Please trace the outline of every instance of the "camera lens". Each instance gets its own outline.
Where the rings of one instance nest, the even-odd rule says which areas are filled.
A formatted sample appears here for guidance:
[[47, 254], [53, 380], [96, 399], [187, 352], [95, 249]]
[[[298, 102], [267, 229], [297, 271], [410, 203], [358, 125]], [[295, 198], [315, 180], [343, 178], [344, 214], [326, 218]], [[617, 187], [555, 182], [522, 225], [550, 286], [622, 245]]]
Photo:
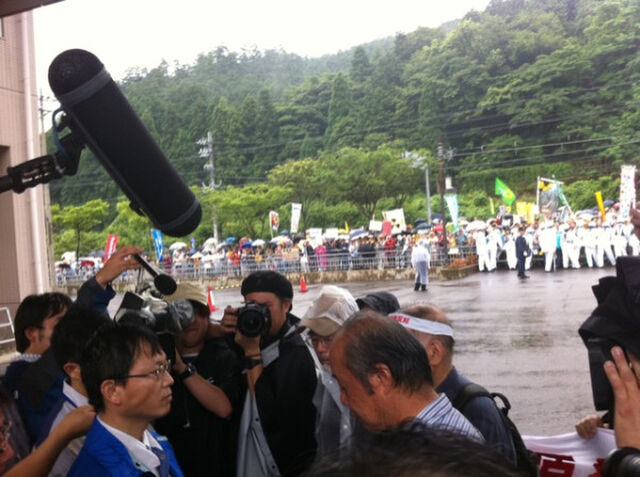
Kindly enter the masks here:
[[258, 310], [248, 308], [239, 316], [238, 323], [238, 329], [245, 337], [254, 337], [259, 336], [263, 332], [265, 324], [265, 316]]

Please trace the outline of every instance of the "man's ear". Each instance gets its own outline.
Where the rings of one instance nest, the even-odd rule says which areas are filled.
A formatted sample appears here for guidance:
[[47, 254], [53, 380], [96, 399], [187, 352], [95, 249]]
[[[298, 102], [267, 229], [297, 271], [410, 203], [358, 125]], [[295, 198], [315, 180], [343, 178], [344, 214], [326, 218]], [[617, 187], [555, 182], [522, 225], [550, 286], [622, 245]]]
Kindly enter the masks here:
[[289, 300], [285, 300], [287, 301], [283, 301], [283, 306], [285, 310], [285, 313], [291, 312], [290, 311], [292, 307], [292, 302]]
[[30, 326], [32, 327], [27, 327], [24, 332], [26, 337], [28, 340], [30, 344], [34, 344], [38, 342], [39, 340], [39, 335], [40, 329], [36, 327]]
[[380, 363], [380, 364], [375, 365], [374, 369], [368, 376], [369, 383], [374, 393], [381, 393], [386, 394], [395, 387], [395, 380], [392, 375], [390, 368], [385, 364]]
[[432, 338], [426, 346], [426, 350], [429, 362], [431, 366], [436, 366], [442, 363], [444, 359], [445, 355], [445, 351], [444, 346], [438, 339]]
[[109, 379], [102, 382], [100, 386], [100, 390], [104, 401], [112, 404], [118, 406], [122, 404], [122, 385], [117, 385], [113, 379]]
[[72, 379], [81, 380], [81, 368], [79, 364], [71, 362], [66, 362], [63, 367], [63, 371]]

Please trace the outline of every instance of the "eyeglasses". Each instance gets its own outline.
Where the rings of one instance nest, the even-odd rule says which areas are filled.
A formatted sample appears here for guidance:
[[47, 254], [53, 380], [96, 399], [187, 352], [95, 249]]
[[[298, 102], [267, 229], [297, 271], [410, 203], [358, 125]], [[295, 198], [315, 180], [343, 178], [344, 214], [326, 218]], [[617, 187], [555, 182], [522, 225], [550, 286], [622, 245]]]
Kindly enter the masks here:
[[168, 360], [164, 363], [159, 365], [154, 371], [147, 373], [121, 376], [117, 378], [111, 378], [114, 379], [143, 378], [151, 378], [156, 380], [160, 380], [164, 375], [165, 373], [169, 373], [171, 369], [172, 365], [172, 360]]
[[331, 344], [333, 340], [333, 336], [322, 336], [315, 334], [314, 334], [310, 336], [310, 339], [313, 345], [316, 346], [323, 344], [327, 346]]
[[11, 420], [5, 420], [4, 424], [0, 428], [0, 455], [5, 451], [7, 446], [9, 443], [10, 436], [10, 432], [12, 425]]

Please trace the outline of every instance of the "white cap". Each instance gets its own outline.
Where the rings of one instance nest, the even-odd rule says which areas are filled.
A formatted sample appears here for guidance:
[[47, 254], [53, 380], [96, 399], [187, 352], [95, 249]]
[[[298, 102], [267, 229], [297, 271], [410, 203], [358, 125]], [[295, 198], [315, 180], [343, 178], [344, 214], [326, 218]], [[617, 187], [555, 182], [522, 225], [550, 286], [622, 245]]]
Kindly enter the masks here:
[[309, 328], [316, 333], [322, 336], [328, 336], [338, 331], [345, 321], [353, 314], [359, 310], [358, 306], [354, 298], [349, 291], [343, 288], [331, 285], [327, 285], [322, 288], [319, 296], [314, 300], [309, 308], [302, 318], [300, 325]]

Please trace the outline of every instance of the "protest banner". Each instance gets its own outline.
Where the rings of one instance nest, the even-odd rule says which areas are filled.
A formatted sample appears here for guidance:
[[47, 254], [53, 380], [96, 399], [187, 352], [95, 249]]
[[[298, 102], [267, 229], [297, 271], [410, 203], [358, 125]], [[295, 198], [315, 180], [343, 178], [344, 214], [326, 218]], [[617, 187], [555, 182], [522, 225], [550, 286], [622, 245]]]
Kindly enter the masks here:
[[601, 477], [602, 464], [611, 451], [616, 448], [615, 437], [612, 430], [600, 428], [592, 439], [583, 439], [575, 432], [553, 436], [544, 437], [534, 436], [523, 436], [523, 440], [527, 448], [536, 453], [538, 457], [538, 464], [540, 471], [540, 477], [557, 477], [561, 476], [572, 477]]

